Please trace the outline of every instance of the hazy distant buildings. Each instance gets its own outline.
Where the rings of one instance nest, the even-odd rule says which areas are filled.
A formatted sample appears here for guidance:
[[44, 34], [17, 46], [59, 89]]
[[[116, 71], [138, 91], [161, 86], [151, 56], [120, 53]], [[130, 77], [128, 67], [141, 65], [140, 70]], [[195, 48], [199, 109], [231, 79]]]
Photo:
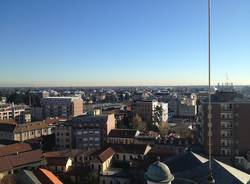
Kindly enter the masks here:
[[[247, 101], [240, 97], [239, 98], [237, 93], [231, 90], [218, 90], [212, 97], [212, 150], [213, 154], [218, 155], [225, 155], [229, 156], [241, 154], [245, 154], [250, 148], [250, 136], [249, 132], [250, 126], [249, 119], [250, 121], [250, 101]], [[203, 101], [201, 106], [202, 114], [202, 121], [203, 143], [205, 146], [206, 150], [208, 150], [208, 101]]]
[[196, 116], [197, 112], [197, 106], [195, 105], [179, 104], [178, 107], [178, 116], [181, 117], [191, 118], [192, 117], [194, 118]]
[[5, 97], [0, 97], [0, 105], [6, 104], [7, 100], [7, 98]]
[[49, 118], [53, 118], [57, 117], [61, 118], [70, 119], [70, 118], [75, 116], [82, 115], [83, 113], [83, 101], [81, 97], [79, 96], [76, 96], [72, 97], [46, 97], [41, 99], [41, 103], [43, 116], [44, 119]]
[[50, 96], [50, 93], [46, 91], [44, 91], [40, 94], [42, 94], [42, 98], [45, 98]]
[[168, 118], [168, 103], [159, 102], [156, 100], [137, 100], [134, 102], [134, 106], [133, 108], [135, 116], [137, 114], [141, 117], [143, 121], [150, 123], [153, 122], [153, 116], [155, 111], [157, 107], [160, 107], [162, 110], [162, 116], [161, 118], [163, 122], [167, 122]]
[[174, 115], [172, 116], [183, 118], [195, 118], [196, 115], [198, 111], [197, 102], [197, 95], [193, 93], [191, 94], [183, 94], [179, 96], [181, 97], [175, 98], [170, 99], [168, 103], [169, 111], [170, 112]]

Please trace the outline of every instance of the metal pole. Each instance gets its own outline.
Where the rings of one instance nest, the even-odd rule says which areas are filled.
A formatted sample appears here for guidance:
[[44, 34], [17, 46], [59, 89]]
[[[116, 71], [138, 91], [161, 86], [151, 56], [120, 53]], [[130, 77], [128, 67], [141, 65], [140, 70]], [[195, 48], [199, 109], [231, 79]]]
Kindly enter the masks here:
[[211, 184], [215, 183], [215, 180], [213, 179], [212, 172], [212, 139], [211, 141], [212, 135], [212, 130], [211, 132], [212, 124], [212, 114], [211, 97], [211, 0], [208, 0], [208, 74], [209, 92], [209, 96], [208, 113], [208, 137], [209, 141], [208, 145], [209, 149], [209, 172], [208, 183]]

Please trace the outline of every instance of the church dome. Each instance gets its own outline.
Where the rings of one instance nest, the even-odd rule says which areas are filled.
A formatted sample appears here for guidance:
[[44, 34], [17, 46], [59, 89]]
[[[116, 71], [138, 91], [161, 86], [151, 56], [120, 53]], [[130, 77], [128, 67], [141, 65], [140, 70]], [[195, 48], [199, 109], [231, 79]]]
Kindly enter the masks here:
[[146, 173], [145, 174], [145, 179], [147, 179], [149, 181], [157, 183], [169, 183], [173, 181], [174, 180], [174, 176], [171, 173], [167, 165], [159, 161], [156, 162], [150, 165]]

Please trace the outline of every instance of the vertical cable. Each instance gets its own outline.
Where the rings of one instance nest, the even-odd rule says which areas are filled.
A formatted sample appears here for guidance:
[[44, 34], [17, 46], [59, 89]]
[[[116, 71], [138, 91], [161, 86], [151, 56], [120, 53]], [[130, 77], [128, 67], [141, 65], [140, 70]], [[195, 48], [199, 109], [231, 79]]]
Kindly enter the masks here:
[[212, 124], [211, 119], [211, 109], [212, 111], [211, 102], [211, 0], [208, 0], [208, 76], [209, 92], [209, 96], [208, 113], [208, 128], [209, 148], [209, 167], [210, 171], [212, 169], [211, 164], [211, 150], [212, 152], [211, 143], [211, 128]]
[[209, 174], [208, 183], [210, 184], [215, 183], [215, 182], [212, 175], [212, 139], [211, 141], [212, 135], [212, 130], [211, 132], [212, 124], [212, 114], [211, 97], [211, 0], [208, 0], [208, 78], [209, 92], [209, 96], [208, 113], [208, 137], [209, 157]]

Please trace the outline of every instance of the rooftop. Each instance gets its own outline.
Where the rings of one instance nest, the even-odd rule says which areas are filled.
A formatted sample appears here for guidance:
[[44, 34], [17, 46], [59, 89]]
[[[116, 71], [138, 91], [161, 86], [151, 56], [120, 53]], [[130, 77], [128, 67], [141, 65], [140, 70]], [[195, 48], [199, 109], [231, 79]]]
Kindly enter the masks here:
[[101, 162], [102, 163], [103, 163], [108, 159], [115, 154], [115, 151], [111, 148], [110, 147], [108, 148], [99, 154], [98, 157]]
[[47, 158], [50, 157], [75, 157], [85, 153], [86, 154], [92, 153], [90, 152], [92, 151], [77, 149], [73, 149], [69, 150], [63, 150], [59, 151], [47, 152], [42, 155], [45, 155], [43, 156]]
[[120, 145], [112, 145], [113, 150], [118, 153], [127, 153], [140, 154], [144, 154], [146, 152], [147, 148], [151, 148], [150, 146], [141, 144], [135, 145], [137, 144], [124, 144]]
[[[188, 152], [185, 154], [166, 161], [167, 164], [174, 175], [176, 179], [175, 179], [174, 183], [179, 184], [184, 182], [179, 178], [184, 178], [190, 181], [203, 184], [207, 183], [208, 176], [209, 170], [209, 163], [207, 159], [199, 155], [192, 152]], [[216, 183], [239, 184], [246, 184], [249, 180], [250, 182], [250, 175], [247, 174], [243, 172], [228, 165], [213, 159], [212, 161], [212, 165], [213, 171], [212, 169], [214, 180], [215, 178]]]
[[42, 161], [42, 152], [39, 150], [31, 150], [33, 151], [29, 151], [20, 153], [16, 153], [15, 155], [11, 155], [0, 157], [0, 171], [7, 171], [15, 168], [24, 166], [27, 167], [27, 165], [36, 163]]
[[30, 145], [25, 143], [17, 143], [9, 145], [8, 145], [0, 148], [0, 157], [11, 155], [24, 152], [31, 151], [32, 149]]
[[113, 138], [134, 138], [136, 135], [138, 131], [134, 129], [112, 129], [109, 134], [108, 137]]
[[34, 172], [36, 176], [42, 184], [63, 184], [53, 173], [48, 170], [40, 168], [38, 169]]
[[83, 115], [74, 117], [73, 119], [66, 123], [74, 125], [78, 125], [89, 126], [93, 125], [93, 126], [97, 124], [100, 125], [100, 124], [104, 124], [108, 121], [108, 117], [111, 115], [104, 114], [102, 115], [95, 116], [91, 115]]

